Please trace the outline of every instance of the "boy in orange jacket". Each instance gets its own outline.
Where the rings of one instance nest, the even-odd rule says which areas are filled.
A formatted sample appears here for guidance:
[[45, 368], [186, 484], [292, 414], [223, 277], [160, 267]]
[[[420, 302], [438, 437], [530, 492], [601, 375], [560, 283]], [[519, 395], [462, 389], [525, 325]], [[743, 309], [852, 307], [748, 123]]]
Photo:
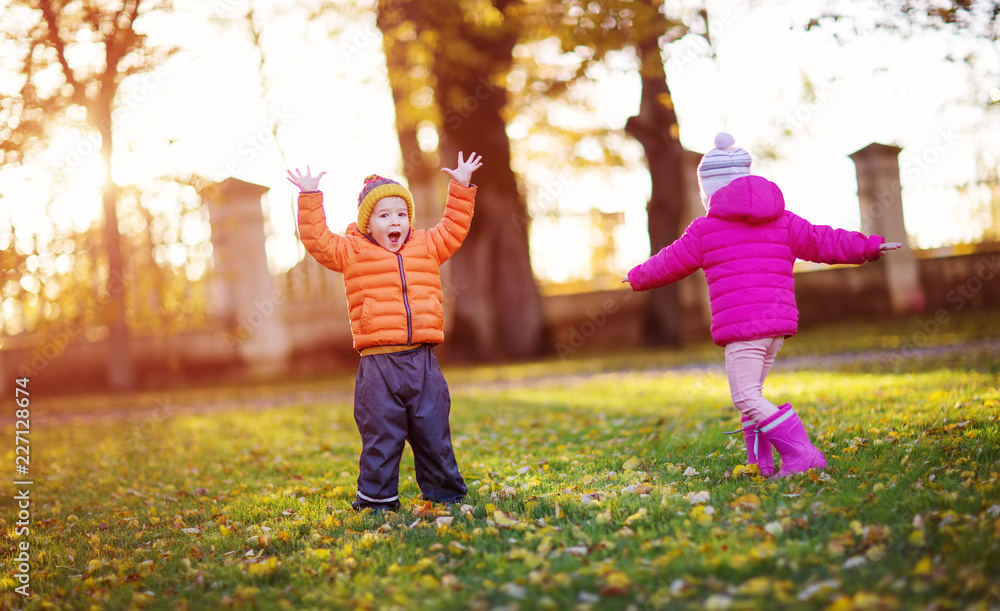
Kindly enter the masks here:
[[413, 230], [414, 205], [410, 192], [397, 182], [373, 174], [366, 179], [358, 200], [358, 220], [347, 227], [346, 236], [333, 233], [327, 226], [318, 184], [325, 171], [314, 177], [308, 167], [306, 173], [288, 171], [289, 181], [300, 188], [298, 219], [301, 239], [307, 251], [327, 268], [344, 274], [354, 347], [362, 355], [355, 386], [354, 414], [363, 443], [354, 509], [395, 510], [399, 507], [398, 486], [399, 464], [406, 439], [413, 451], [417, 482], [425, 499], [448, 504], [462, 499], [468, 491], [456, 464], [450, 433], [450, 394], [432, 347], [443, 341], [442, 291], [439, 266], [458, 250], [470, 229], [477, 187], [470, 185], [472, 173], [483, 165], [474, 152], [465, 161], [460, 151], [457, 169], [442, 169], [452, 177], [443, 219], [430, 230]]

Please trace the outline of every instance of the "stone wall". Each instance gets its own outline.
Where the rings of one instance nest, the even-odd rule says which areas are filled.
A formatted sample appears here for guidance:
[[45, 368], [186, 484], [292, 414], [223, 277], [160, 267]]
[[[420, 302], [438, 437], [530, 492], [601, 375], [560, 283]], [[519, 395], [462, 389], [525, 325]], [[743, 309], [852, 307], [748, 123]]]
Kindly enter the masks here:
[[[133, 337], [131, 349], [140, 385], [150, 387], [236, 379], [261, 380], [355, 367], [359, 357], [352, 349], [342, 276], [325, 269], [308, 255], [287, 274], [274, 278], [267, 270], [260, 197], [267, 189], [230, 178], [205, 193], [213, 232], [213, 324], [211, 329], [159, 337]], [[920, 312], [927, 316], [970, 309], [1000, 309], [1000, 244], [984, 244], [927, 251], [901, 249], [876, 262], [858, 266], [797, 265], [796, 292], [802, 326], [854, 319], [874, 319]], [[551, 294], [543, 297], [543, 311], [550, 341], [549, 352], [566, 358], [599, 351], [632, 349], [645, 344], [642, 326], [650, 295], [617, 288], [570, 294]], [[107, 379], [108, 350], [101, 327], [75, 333], [57, 332], [44, 336], [4, 338], [0, 356], [0, 372], [6, 381], [22, 375], [32, 376], [33, 387], [55, 391], [101, 389]], [[864, 229], [905, 243], [897, 161], [899, 148], [871, 145], [852, 155], [858, 167], [859, 195]], [[699, 271], [680, 283], [679, 295], [685, 342], [708, 341], [710, 320], [704, 275]], [[695, 180], [687, 180], [683, 187], [690, 203], [683, 224], [704, 213]], [[692, 178], [700, 156], [691, 152], [685, 160]], [[450, 302], [446, 299], [446, 333], [451, 321]], [[440, 352], [447, 359], [447, 343]]]

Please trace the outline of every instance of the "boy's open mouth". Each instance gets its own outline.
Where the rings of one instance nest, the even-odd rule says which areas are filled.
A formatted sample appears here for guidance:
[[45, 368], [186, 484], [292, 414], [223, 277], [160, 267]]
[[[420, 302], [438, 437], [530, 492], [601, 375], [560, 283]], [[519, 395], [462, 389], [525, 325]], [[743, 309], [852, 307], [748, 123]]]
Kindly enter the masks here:
[[387, 235], [389, 240], [392, 245], [397, 245], [401, 238], [401, 231], [390, 231]]

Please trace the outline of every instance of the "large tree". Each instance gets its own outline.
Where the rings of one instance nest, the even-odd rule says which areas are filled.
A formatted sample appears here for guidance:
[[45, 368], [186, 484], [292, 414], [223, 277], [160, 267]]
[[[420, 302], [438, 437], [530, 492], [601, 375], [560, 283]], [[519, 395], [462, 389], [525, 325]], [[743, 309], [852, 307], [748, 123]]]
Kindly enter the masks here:
[[[437, 200], [436, 169], [463, 148], [477, 147], [488, 163], [476, 178], [484, 188], [473, 231], [454, 263], [457, 339], [472, 342], [480, 356], [531, 354], [539, 345], [542, 329], [541, 311], [528, 259], [527, 232], [530, 220], [510, 167], [510, 145], [505, 128], [510, 118], [520, 112], [531, 113], [533, 129], [545, 129], [564, 142], [568, 156], [549, 151], [549, 163], [587, 165], [573, 150], [586, 137], [601, 143], [603, 153], [597, 163], [622, 163], [612, 143], [616, 130], [603, 126], [579, 129], [549, 123], [546, 102], [563, 97], [575, 83], [586, 80], [592, 66], [605, 60], [611, 51], [632, 50], [638, 59], [642, 90], [639, 113], [629, 120], [624, 130], [642, 145], [651, 176], [652, 191], [647, 210], [652, 253], [678, 238], [683, 209], [682, 158], [678, 124], [664, 70], [662, 46], [688, 33], [684, 19], [704, 19], [704, 12], [668, 16], [663, 0], [566, 0], [543, 3], [511, 1], [481, 2], [474, 7], [452, 0], [380, 1], [378, 19], [389, 68], [405, 174], [415, 191]], [[643, 332], [650, 342], [676, 345], [681, 337], [677, 287], [668, 287], [653, 292]], [[572, 70], [543, 65], [530, 56], [517, 61], [518, 69], [527, 68], [526, 82], [513, 97], [507, 87], [515, 46], [535, 44], [554, 39]], [[420, 147], [420, 130], [435, 127], [441, 136], [437, 151], [426, 151]]]
[[[658, 40], [663, 33], [659, 28], [651, 27], [643, 38], [635, 42], [639, 57], [642, 88], [639, 112], [626, 122], [626, 131], [640, 142], [644, 150], [651, 177], [651, 195], [647, 206], [648, 228], [652, 255], [670, 244], [680, 237], [682, 216], [686, 205], [683, 184], [683, 148], [679, 140], [679, 127], [665, 73]], [[677, 346], [681, 340], [681, 323], [678, 284], [672, 284], [652, 291], [644, 323], [644, 336], [649, 342]], [[653, 17], [654, 21], [667, 21], [659, 17]]]
[[528, 214], [510, 163], [510, 147], [503, 111], [508, 101], [503, 79], [513, 62], [512, 52], [523, 30], [513, 15], [521, 3], [517, 1], [482, 2], [473, 7], [451, 0], [380, 0], [378, 24], [384, 35], [390, 75], [397, 104], [403, 101], [403, 111], [396, 111], [405, 171], [412, 184], [426, 185], [431, 174], [416, 138], [421, 115], [406, 116], [414, 87], [412, 79], [426, 79], [433, 89], [441, 163], [452, 163], [460, 151], [480, 153], [485, 165], [474, 176], [478, 188], [476, 218], [461, 250], [452, 258], [449, 294], [454, 296], [455, 327], [452, 335], [454, 347], [470, 347], [475, 358], [520, 357], [537, 354], [543, 345], [544, 329], [540, 295], [531, 269], [528, 245]]
[[103, 237], [108, 266], [106, 288], [110, 298], [103, 317], [109, 328], [108, 383], [113, 390], [123, 390], [133, 387], [135, 382], [126, 316], [123, 280], [125, 276], [117, 206], [119, 190], [112, 177], [114, 123], [121, 84], [128, 77], [148, 71], [163, 62], [173, 49], [152, 49], [135, 24], [144, 14], [169, 8], [169, 2], [145, 0], [19, 0], [7, 6], [3, 18], [10, 40], [22, 50], [20, 92], [5, 99], [0, 109], [0, 146], [4, 163], [21, 163], [29, 153], [47, 145], [46, 138], [53, 126], [77, 123], [82, 129], [94, 132], [100, 137], [100, 152], [104, 171], [102, 194], [104, 221]]
[[[664, 46], [688, 33], [691, 20], [704, 21], [706, 13], [677, 8], [678, 14], [668, 14], [663, 0], [604, 0], [598, 1], [564, 0], [535, 6], [526, 17], [526, 39], [556, 38], [564, 55], [575, 55], [575, 70], [561, 72], [549, 66], [536, 66], [531, 72], [523, 106], [540, 108], [538, 97], [562, 96], [576, 82], [587, 79], [592, 65], [605, 61], [610, 52], [631, 50], [637, 58], [641, 89], [638, 113], [627, 121], [624, 131], [642, 145], [651, 180], [651, 195], [646, 207], [651, 253], [655, 253], [678, 238], [685, 207], [682, 158], [683, 148], [679, 140], [679, 126], [665, 72], [662, 51]], [[678, 345], [682, 336], [678, 287], [671, 285], [652, 292], [643, 323], [643, 338], [653, 344]], [[602, 144], [603, 154], [594, 156], [599, 164], [623, 163], [615, 148], [615, 130], [600, 126], [596, 129], [564, 133], [570, 143], [589, 136]], [[544, 125], [546, 113], [540, 112], [534, 125]]]

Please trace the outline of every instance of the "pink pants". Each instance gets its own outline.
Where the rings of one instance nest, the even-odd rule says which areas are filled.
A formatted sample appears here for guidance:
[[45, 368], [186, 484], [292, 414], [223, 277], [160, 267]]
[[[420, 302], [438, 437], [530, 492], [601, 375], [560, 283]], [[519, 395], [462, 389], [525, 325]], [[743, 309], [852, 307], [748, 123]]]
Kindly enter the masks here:
[[732, 399], [733, 403], [742, 414], [759, 424], [780, 410], [762, 396], [762, 386], [778, 352], [783, 344], [784, 337], [772, 337], [731, 343], [725, 346], [725, 359]]

